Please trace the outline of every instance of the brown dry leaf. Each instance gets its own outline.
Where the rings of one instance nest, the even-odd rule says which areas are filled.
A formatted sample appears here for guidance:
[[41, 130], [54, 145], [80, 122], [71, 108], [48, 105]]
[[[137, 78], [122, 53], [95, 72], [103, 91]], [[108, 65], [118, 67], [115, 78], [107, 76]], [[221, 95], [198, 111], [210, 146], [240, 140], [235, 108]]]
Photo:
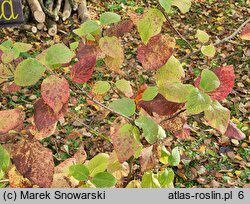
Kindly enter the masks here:
[[25, 113], [23, 112], [19, 109], [11, 109], [13, 110], [8, 110], [0, 111], [0, 135], [8, 133], [10, 130], [14, 130], [18, 131], [22, 129], [25, 116]]
[[13, 161], [16, 166], [17, 169], [23, 176], [28, 178], [32, 183], [33, 184], [37, 185], [40, 187], [44, 187], [48, 188], [51, 186], [53, 178], [54, 169], [54, 165], [53, 156], [51, 150], [50, 150], [46, 148], [37, 141], [35, 140], [22, 140], [24, 141], [20, 141], [12, 146], [12, 157]]
[[246, 40], [250, 40], [250, 23], [248, 23], [241, 31], [240, 38]]
[[78, 186], [79, 185], [79, 181], [78, 181], [72, 177], [69, 178], [69, 175], [66, 173], [57, 173], [53, 175], [53, 181], [51, 185], [51, 188], [74, 188]]
[[68, 173], [69, 171], [69, 167], [74, 164], [76, 164], [76, 159], [74, 158], [70, 158], [68, 159], [67, 159], [54, 168], [54, 173]]
[[155, 166], [157, 163], [157, 159], [153, 151], [153, 146], [149, 146], [149, 147], [143, 149], [140, 156], [141, 171], [144, 172], [148, 170], [150, 170], [155, 167]]
[[37, 130], [36, 126], [31, 126], [29, 130], [30, 130], [30, 132], [34, 137], [35, 138], [38, 140], [42, 140], [49, 137], [55, 133], [57, 125], [57, 121], [56, 123], [51, 125], [51, 126], [45, 128], [39, 131]]
[[154, 117], [153, 117], [155, 121], [159, 124], [161, 122], [161, 126], [165, 129], [173, 133], [177, 133], [181, 130], [183, 129], [184, 125], [185, 125], [187, 120], [186, 113], [184, 112], [178, 115], [178, 116], [166, 121], [163, 122], [160, 121], [164, 120], [165, 117], [162, 117], [158, 115], [154, 114]]
[[81, 144], [78, 149], [74, 156], [74, 157], [76, 161], [76, 163], [84, 163], [84, 162], [87, 158], [87, 154], [84, 148], [84, 146], [85, 145]]
[[116, 154], [114, 151], [110, 154], [108, 166], [107, 169], [107, 171], [113, 175], [117, 180], [120, 180], [125, 177], [128, 176], [129, 172], [129, 166], [127, 162], [125, 162], [121, 164], [118, 159]]

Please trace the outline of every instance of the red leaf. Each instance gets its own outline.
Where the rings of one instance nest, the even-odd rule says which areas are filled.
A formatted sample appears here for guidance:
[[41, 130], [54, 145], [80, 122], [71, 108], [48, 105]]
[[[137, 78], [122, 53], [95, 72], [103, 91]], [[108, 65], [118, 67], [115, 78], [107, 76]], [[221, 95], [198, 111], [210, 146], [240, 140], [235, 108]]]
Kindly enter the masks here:
[[114, 36], [118, 37], [122, 37], [124, 34], [129, 32], [133, 29], [134, 25], [133, 21], [131, 20], [128, 20], [121, 22], [111, 27], [105, 31], [105, 35], [109, 36], [110, 37]]
[[78, 51], [76, 56], [78, 59], [79, 60], [80, 60], [88, 56], [93, 55], [98, 55], [98, 54], [100, 51], [97, 45], [95, 44], [86, 44], [81, 41], [79, 44]]
[[234, 69], [232, 65], [228, 66], [224, 66], [213, 70], [216, 75], [217, 75], [220, 81], [220, 85], [217, 89], [212, 92], [209, 93], [213, 100], [220, 100], [218, 101], [225, 99], [232, 90], [234, 86], [234, 82], [235, 78]]
[[12, 82], [7, 88], [8, 92], [11, 93], [16, 92], [22, 89], [21, 88], [21, 87], [15, 84], [15, 82]]
[[61, 111], [57, 114], [45, 103], [43, 99], [39, 99], [34, 105], [34, 121], [38, 131], [42, 131], [41, 130], [49, 127], [56, 123], [67, 111], [68, 104], [66, 102], [64, 105]]
[[[228, 66], [226, 66], [214, 69], [213, 71], [218, 77], [220, 81], [220, 85], [217, 89], [213, 91], [208, 93], [208, 95], [210, 95], [213, 100], [217, 100], [219, 101], [225, 99], [232, 90], [234, 85], [235, 76], [234, 71], [234, 69], [232, 65]], [[194, 84], [198, 89], [201, 80], [201, 77], [199, 77], [195, 80]]]
[[190, 126], [188, 124], [184, 124], [183, 129], [179, 130], [180, 131], [175, 132], [175, 136], [180, 139], [188, 139], [190, 135]]
[[240, 38], [246, 40], [250, 40], [250, 23], [248, 23], [241, 31]]
[[118, 159], [120, 163], [123, 163], [127, 160], [132, 156], [134, 155], [137, 150], [141, 147], [141, 145], [136, 139], [134, 134], [137, 132], [139, 133], [137, 128], [131, 125], [129, 125], [127, 124], [120, 128], [116, 126], [111, 134], [112, 144], [113, 142], [115, 152], [116, 152]]
[[55, 113], [57, 113], [62, 109], [63, 105], [67, 102], [70, 95], [70, 91], [68, 81], [64, 78], [59, 78], [58, 76], [52, 75], [50, 76], [44, 80], [41, 86], [41, 93], [42, 97], [46, 104], [47, 104], [53, 109]]
[[22, 129], [22, 128], [24, 121], [25, 116], [24, 112], [23, 112], [19, 109], [11, 109], [13, 110], [8, 110], [0, 111], [0, 135], [8, 133], [10, 130], [14, 130], [18, 131], [18, 130]]
[[80, 84], [82, 84], [88, 81], [90, 78], [94, 70], [96, 63], [96, 55], [88, 55], [88, 56], [81, 59], [81, 60], [71, 67], [71, 78], [73, 82]]
[[228, 137], [234, 139], [241, 140], [245, 138], [245, 134], [238, 129], [235, 124], [231, 121], [230, 121], [226, 131], [225, 134]]
[[38, 141], [34, 140], [30, 141], [26, 140], [24, 140], [17, 143], [12, 146], [12, 157], [13, 161], [16, 166], [17, 170], [25, 177], [29, 179], [32, 183], [39, 186], [40, 187], [49, 188], [52, 184], [54, 168], [53, 155], [51, 151], [43, 146]]
[[171, 102], [165, 99], [165, 97], [160, 94], [159, 94], [151, 101], [144, 101], [142, 100], [139, 102], [139, 106], [143, 108], [148, 114], [152, 115], [153, 112], [157, 113], [159, 115], [164, 116], [162, 115], [168, 116], [172, 115], [184, 106], [184, 104]]
[[145, 69], [155, 70], [160, 68], [167, 63], [168, 59], [172, 56], [174, 50], [175, 44], [175, 39], [167, 35], [162, 35], [160, 34], [155, 36], [150, 39], [147, 45], [141, 44], [138, 49], [137, 59], [138, 57], [138, 59], [142, 64]]

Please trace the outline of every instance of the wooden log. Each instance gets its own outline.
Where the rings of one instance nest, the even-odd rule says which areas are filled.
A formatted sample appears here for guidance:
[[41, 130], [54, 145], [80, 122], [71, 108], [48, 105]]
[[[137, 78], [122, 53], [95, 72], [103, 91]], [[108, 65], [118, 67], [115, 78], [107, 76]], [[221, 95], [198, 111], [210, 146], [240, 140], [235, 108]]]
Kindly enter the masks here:
[[38, 31], [39, 30], [43, 30], [45, 26], [45, 24], [43, 23], [38, 23], [37, 26]]
[[39, 0], [41, 6], [44, 12], [46, 13], [47, 17], [50, 17], [56, 21], [60, 20], [59, 19], [59, 16], [54, 14], [53, 11], [53, 7], [54, 3], [53, 1], [49, 1], [48, 5], [47, 3], [48, 8], [46, 7], [45, 6], [43, 2], [43, 0]]
[[24, 24], [20, 26], [19, 29], [22, 30], [29, 31], [35, 34], [35, 32], [36, 34], [38, 30], [36, 26], [28, 24]]
[[40, 4], [38, 0], [27, 0], [28, 3], [32, 12], [32, 16], [33, 15], [35, 20], [40, 23], [46, 22], [45, 21], [46, 17], [45, 14], [42, 9]]
[[73, 10], [76, 11], [78, 8], [78, 3], [74, 0], [69, 0], [69, 2]]
[[62, 19], [63, 21], [67, 20], [70, 16], [72, 11], [72, 8], [69, 2], [69, 0], [65, 0], [64, 9], [63, 8]]
[[49, 35], [51, 36], [55, 36], [57, 33], [57, 23], [49, 18], [47, 18], [46, 21], [48, 32]]
[[53, 15], [57, 15], [57, 17], [61, 9], [62, 4], [62, 0], [57, 0], [57, 4], [56, 5], [53, 13], [55, 14]]
[[85, 22], [88, 18], [89, 20], [89, 17], [87, 9], [87, 5], [86, 0], [81, 0], [81, 1], [78, 7], [78, 18], [82, 21], [80, 22]]

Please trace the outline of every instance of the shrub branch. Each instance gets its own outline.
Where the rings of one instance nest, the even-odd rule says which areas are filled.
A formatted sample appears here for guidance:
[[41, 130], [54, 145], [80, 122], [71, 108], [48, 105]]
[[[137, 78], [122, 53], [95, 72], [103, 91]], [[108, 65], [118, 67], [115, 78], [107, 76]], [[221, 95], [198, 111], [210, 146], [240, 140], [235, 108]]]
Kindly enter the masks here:
[[[215, 46], [222, 44], [226, 42], [230, 42], [242, 29], [244, 26], [250, 22], [250, 18], [249, 18], [241, 24], [230, 36], [223, 38], [225, 39], [220, 40], [215, 43], [212, 44]], [[201, 48], [197, 50], [193, 52], [192, 52], [180, 59], [181, 63], [182, 62], [186, 59], [192, 57], [190, 56], [196, 55], [201, 52]]]
[[157, 2], [158, 6], [158, 7], [163, 14], [167, 21], [170, 26], [175, 33], [183, 40], [184, 40], [189, 47], [192, 53], [193, 50], [193, 47], [192, 46], [184, 36], [175, 28], [171, 22], [171, 19], [170, 21], [169, 17], [162, 6], [161, 6], [159, 2]]

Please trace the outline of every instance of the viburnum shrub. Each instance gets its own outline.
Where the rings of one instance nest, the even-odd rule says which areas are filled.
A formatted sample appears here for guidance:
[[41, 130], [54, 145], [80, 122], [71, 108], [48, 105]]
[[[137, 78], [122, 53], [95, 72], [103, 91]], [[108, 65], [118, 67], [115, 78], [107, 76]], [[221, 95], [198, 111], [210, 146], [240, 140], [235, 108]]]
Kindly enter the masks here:
[[[33, 127], [26, 127], [29, 131], [30, 136], [11, 145], [11, 155], [12, 161], [15, 165], [10, 167], [10, 153], [0, 145], [0, 178], [9, 178], [10, 186], [15, 187], [30, 187], [36, 185], [40, 187], [111, 187], [119, 183], [123, 177], [127, 177], [127, 187], [173, 187], [174, 172], [171, 167], [178, 166], [181, 158], [177, 146], [170, 153], [162, 142], [167, 136], [166, 131], [181, 139], [187, 138], [190, 134], [190, 128], [187, 122], [187, 118], [194, 115], [204, 117], [205, 124], [210, 126], [223, 135], [239, 140], [246, 136], [230, 120], [230, 111], [219, 103], [233, 90], [235, 77], [233, 65], [221, 66], [212, 70], [208, 69], [203, 69], [200, 76], [192, 83], [184, 82], [185, 72], [181, 62], [199, 51], [209, 58], [214, 58], [216, 51], [216, 46], [233, 38], [241, 30], [241, 39], [250, 40], [250, 28], [249, 19], [241, 25], [237, 31], [230, 36], [216, 43], [211, 43], [210, 37], [205, 31], [197, 30], [197, 38], [201, 45], [200, 50], [194, 51], [180, 60], [174, 56], [176, 40], [168, 34], [162, 32], [162, 27], [165, 21], [169, 21], [167, 14], [174, 5], [183, 13], [189, 12], [192, 0], [179, 1], [175, 0], [169, 1], [159, 0], [158, 7], [146, 9], [142, 15], [130, 14], [131, 19], [122, 21], [119, 15], [109, 12], [102, 14], [99, 20], [90, 20], [84, 23], [73, 32], [80, 37], [79, 41], [71, 43], [68, 47], [62, 43], [53, 45], [32, 59], [27, 53], [33, 47], [29, 44], [7, 40], [0, 45], [0, 54], [1, 58], [0, 71], [1, 75], [0, 83], [10, 80], [14, 82], [9, 88], [16, 90], [20, 87], [32, 87], [42, 79], [41, 90], [41, 97], [34, 104]], [[68, 102], [70, 95], [70, 87], [80, 90], [84, 96], [113, 113], [124, 118], [119, 124], [112, 127], [109, 140], [113, 143], [114, 151], [110, 155], [106, 153], [100, 153], [86, 163], [78, 157], [71, 158], [54, 167], [52, 151], [43, 146], [39, 141], [53, 134], [59, 120], [63, 118], [68, 109]], [[121, 77], [125, 75], [121, 68], [124, 61], [124, 52], [121, 40], [124, 34], [129, 32], [136, 27], [142, 40], [137, 50], [137, 59], [144, 69], [151, 71], [154, 75], [155, 84], [139, 89], [135, 98], [130, 82]], [[84, 87], [91, 77], [99, 59], [104, 61], [107, 68], [121, 76], [120, 80], [115, 81], [115, 88], [123, 95], [118, 99], [110, 102], [108, 107], [93, 98], [91, 94], [104, 95], [112, 88], [108, 81], [96, 81], [90, 95]], [[0, 110], [0, 131], [1, 137], [15, 134], [24, 129], [25, 112], [17, 108], [12, 110]], [[134, 166], [127, 167], [138, 159], [142, 174], [141, 180], [131, 180], [131, 172]], [[71, 67], [68, 71], [60, 71], [65, 67]], [[158, 171], [154, 167], [161, 165]]]

